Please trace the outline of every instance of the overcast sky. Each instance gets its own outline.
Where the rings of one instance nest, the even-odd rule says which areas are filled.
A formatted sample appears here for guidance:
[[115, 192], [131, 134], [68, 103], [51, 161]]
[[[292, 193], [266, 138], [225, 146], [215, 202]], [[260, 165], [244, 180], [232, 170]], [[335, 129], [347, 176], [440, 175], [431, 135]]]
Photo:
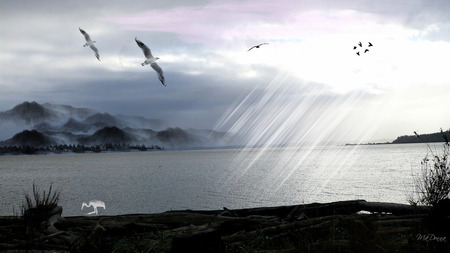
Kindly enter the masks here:
[[[252, 133], [257, 130], [274, 134], [280, 134], [273, 130], [267, 131], [266, 125], [289, 133], [300, 127], [306, 133], [327, 131], [339, 134], [342, 141], [367, 141], [390, 140], [405, 134], [434, 132], [450, 128], [450, 1], [434, 0], [332, 0], [305, 1], [299, 0], [217, 1], [213, 0], [191, 1], [112, 1], [44, 1], [0, 0], [0, 111], [5, 111], [24, 101], [33, 101], [93, 108], [102, 112], [129, 114], [166, 120], [173, 126], [231, 130]], [[148, 66], [140, 66], [145, 57], [134, 41], [135, 37], [148, 45], [164, 71], [167, 87], [162, 86], [153, 70]], [[89, 33], [99, 49], [101, 62], [97, 60], [91, 50], [82, 46], [85, 42], [78, 27]], [[353, 48], [360, 40], [365, 48], [369, 41], [374, 45], [369, 52], [357, 56]], [[270, 44], [248, 51], [251, 46], [265, 42]]]

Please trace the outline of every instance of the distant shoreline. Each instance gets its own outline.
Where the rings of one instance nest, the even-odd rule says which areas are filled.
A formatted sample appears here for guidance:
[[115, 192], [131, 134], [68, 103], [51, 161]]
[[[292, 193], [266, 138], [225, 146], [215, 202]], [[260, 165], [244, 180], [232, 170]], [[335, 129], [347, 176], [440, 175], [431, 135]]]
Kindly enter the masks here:
[[347, 143], [343, 146], [349, 146], [364, 145], [383, 145], [394, 144], [396, 143], [389, 142], [385, 142], [383, 143]]
[[0, 155], [37, 155], [54, 154], [77, 153], [93, 153], [116, 152], [140, 152], [151, 151], [164, 150], [164, 148], [157, 145], [146, 146], [144, 145], [132, 145], [110, 144], [106, 144], [102, 145], [95, 145], [91, 146], [79, 145], [48, 145], [39, 147], [29, 146], [12, 146], [0, 147]]
[[422, 144], [431, 143], [446, 143], [450, 137], [450, 130], [446, 130], [448, 131], [443, 131], [429, 134], [409, 135], [410, 136], [406, 135], [397, 137], [394, 141], [390, 142], [376, 143], [346, 143], [345, 146], [360, 145], [375, 145], [396, 144], [416, 144], [424, 143]]
[[[385, 142], [383, 143], [347, 143], [343, 146], [349, 146], [366, 145], [386, 145], [403, 144], [427, 144], [423, 142], [401, 142], [397, 143], [391, 142]], [[444, 141], [437, 141], [435, 142], [426, 142], [429, 143], [447, 143]]]

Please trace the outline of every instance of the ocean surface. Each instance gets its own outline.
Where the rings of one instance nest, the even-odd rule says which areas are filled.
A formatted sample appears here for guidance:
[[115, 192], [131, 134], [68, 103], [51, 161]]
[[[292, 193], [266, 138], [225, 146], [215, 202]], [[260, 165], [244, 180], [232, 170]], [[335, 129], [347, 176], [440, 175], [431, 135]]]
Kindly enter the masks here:
[[[99, 215], [111, 215], [131, 213], [156, 213], [170, 210], [191, 209], [197, 210], [231, 208], [246, 208], [262, 206], [271, 206], [358, 199], [388, 202], [407, 203], [408, 196], [413, 192], [413, 176], [420, 173], [422, 159], [430, 153], [425, 144], [391, 144], [393, 145], [323, 146], [310, 146], [273, 148], [221, 149], [133, 152], [46, 154], [48, 155], [0, 155], [0, 215], [20, 214], [20, 207], [24, 199], [24, 193], [31, 193], [33, 182], [43, 190], [47, 190], [50, 184], [61, 191], [60, 205], [64, 207], [63, 216], [84, 215], [94, 209], [81, 209], [82, 202], [88, 202], [95, 199], [105, 202], [106, 209], [99, 208]], [[431, 144], [432, 150], [438, 154], [442, 151], [442, 144]]]

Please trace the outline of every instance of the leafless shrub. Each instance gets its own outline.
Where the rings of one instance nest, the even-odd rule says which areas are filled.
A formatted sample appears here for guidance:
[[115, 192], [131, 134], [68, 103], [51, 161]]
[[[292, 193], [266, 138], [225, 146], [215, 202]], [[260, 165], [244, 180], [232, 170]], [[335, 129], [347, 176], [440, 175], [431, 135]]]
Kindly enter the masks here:
[[[449, 163], [450, 147], [448, 138], [441, 128], [441, 134], [443, 135], [445, 142], [443, 146], [443, 151], [441, 155], [436, 155], [427, 142], [426, 144], [431, 154], [427, 154], [421, 163], [421, 175], [415, 176], [414, 181], [415, 192], [409, 199], [410, 204], [415, 205], [419, 204], [423, 205], [432, 206], [436, 205], [440, 200], [449, 198], [450, 190], [450, 170]], [[417, 137], [421, 139], [420, 135], [414, 132]]]
[[32, 195], [25, 193], [25, 203], [22, 204], [22, 217], [25, 223], [28, 230], [38, 229], [42, 227], [42, 223], [48, 220], [48, 219], [52, 214], [53, 209], [57, 207], [60, 197], [60, 191], [53, 191], [52, 183], [49, 187], [48, 191], [44, 190], [42, 193], [37, 186], [33, 182], [33, 191]]

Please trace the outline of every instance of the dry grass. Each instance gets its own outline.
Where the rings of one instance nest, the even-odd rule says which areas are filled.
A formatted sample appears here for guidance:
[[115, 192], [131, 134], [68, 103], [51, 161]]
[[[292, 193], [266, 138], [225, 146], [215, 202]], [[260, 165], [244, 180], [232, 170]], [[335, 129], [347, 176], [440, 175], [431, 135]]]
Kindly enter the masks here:
[[[414, 205], [420, 204], [422, 205], [433, 206], [443, 199], [449, 198], [450, 190], [450, 168], [449, 163], [450, 147], [448, 138], [441, 129], [441, 132], [445, 141], [442, 154], [438, 155], [434, 153], [428, 143], [424, 143], [427, 145], [431, 155], [427, 154], [421, 163], [422, 170], [420, 175], [415, 176], [415, 194], [409, 198], [409, 202]], [[420, 135], [414, 132], [417, 137], [421, 139]]]
[[45, 228], [46, 222], [51, 216], [54, 209], [58, 204], [60, 197], [60, 191], [54, 191], [51, 183], [48, 190], [41, 191], [33, 182], [33, 191], [32, 195], [25, 193], [25, 203], [22, 204], [22, 217], [25, 224], [26, 230], [26, 234], [32, 235], [35, 231], [39, 231]]

